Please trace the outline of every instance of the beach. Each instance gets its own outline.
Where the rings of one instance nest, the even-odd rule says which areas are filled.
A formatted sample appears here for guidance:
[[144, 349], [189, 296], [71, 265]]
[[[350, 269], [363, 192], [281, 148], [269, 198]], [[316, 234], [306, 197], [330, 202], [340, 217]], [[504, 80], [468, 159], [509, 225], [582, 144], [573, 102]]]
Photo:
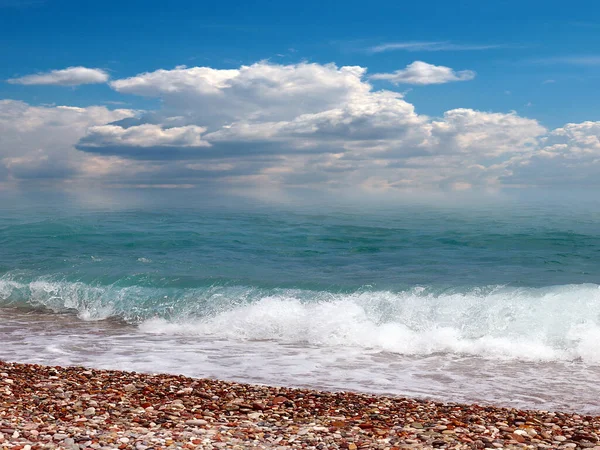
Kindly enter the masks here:
[[469, 449], [485, 448], [578, 449], [587, 448], [600, 449], [600, 417], [577, 414], [438, 402], [397, 397], [376, 396], [349, 392], [329, 392], [253, 385], [172, 375], [100, 370], [78, 367], [53, 367], [0, 361], [0, 448], [21, 449], [51, 448], [82, 449], [134, 448], [139, 450], [164, 448], [237, 449], [381, 449], [434, 448]]
[[340, 211], [294, 212], [263, 209], [244, 212], [215, 208], [94, 211], [68, 210], [55, 217], [43, 210], [12, 211], [0, 218], [4, 242], [0, 260], [0, 362], [0, 413], [0, 448], [112, 449], [215, 448], [395, 449], [408, 448], [599, 448], [600, 382], [600, 275], [597, 257], [600, 247], [597, 223], [586, 210], [575, 216], [551, 209], [521, 209], [506, 217], [500, 210], [464, 211], [415, 207], [398, 211], [361, 214]]

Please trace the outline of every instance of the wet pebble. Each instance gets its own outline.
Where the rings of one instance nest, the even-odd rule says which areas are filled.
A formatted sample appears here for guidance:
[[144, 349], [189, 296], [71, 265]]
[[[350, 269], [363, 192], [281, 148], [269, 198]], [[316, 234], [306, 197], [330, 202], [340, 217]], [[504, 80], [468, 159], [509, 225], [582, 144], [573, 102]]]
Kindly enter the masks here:
[[380, 397], [345, 392], [335, 393], [251, 385], [188, 378], [174, 375], [152, 375], [71, 367], [65, 368], [0, 362], [0, 390], [10, 389], [10, 395], [0, 395], [0, 449], [64, 448], [69, 450], [131, 448], [138, 450], [163, 449], [297, 449], [396, 450], [414, 448], [481, 449], [485, 448], [528, 449], [600, 449], [600, 418], [559, 412], [527, 411], [486, 406], [454, 404], [403, 398]]

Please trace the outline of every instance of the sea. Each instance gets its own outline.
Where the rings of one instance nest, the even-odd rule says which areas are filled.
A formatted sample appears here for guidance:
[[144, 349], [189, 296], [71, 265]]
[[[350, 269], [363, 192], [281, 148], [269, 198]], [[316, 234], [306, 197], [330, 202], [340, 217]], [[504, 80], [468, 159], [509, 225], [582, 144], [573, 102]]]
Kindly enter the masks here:
[[196, 192], [183, 201], [135, 201], [135, 194], [126, 202], [39, 198], [29, 203], [5, 195], [0, 203], [0, 360], [55, 365], [69, 365], [215, 378], [249, 383], [404, 396], [447, 401], [600, 414], [600, 205], [594, 202], [499, 199], [457, 203], [408, 201], [325, 204], [211, 199], [210, 193]]

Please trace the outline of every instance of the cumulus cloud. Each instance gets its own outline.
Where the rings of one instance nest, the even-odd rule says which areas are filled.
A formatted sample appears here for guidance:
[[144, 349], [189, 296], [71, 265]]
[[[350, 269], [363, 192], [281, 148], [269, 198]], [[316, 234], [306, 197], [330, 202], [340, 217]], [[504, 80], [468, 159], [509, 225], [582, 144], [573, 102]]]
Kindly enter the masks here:
[[86, 163], [88, 156], [74, 149], [74, 145], [83, 137], [90, 126], [104, 124], [134, 116], [137, 112], [124, 109], [110, 110], [104, 107], [95, 106], [86, 108], [59, 106], [52, 107], [32, 106], [20, 101], [0, 100], [0, 167], [5, 174], [5, 180], [17, 181], [26, 179], [30, 181], [53, 179], [65, 179], [76, 175]]
[[553, 130], [541, 139], [540, 147], [524, 154], [513, 157], [504, 164], [506, 172], [501, 181], [506, 184], [548, 186], [573, 185], [597, 185], [600, 174], [600, 122], [587, 121], [580, 123], [569, 123], [562, 127]]
[[60, 70], [55, 70], [48, 72], [29, 75], [17, 78], [8, 79], [7, 82], [12, 84], [31, 85], [45, 85], [68, 86], [75, 86], [87, 84], [94, 84], [105, 83], [109, 80], [109, 76], [107, 72], [103, 70], [94, 68], [79, 67], [71, 67]]
[[207, 135], [205, 138], [215, 143], [224, 142], [238, 142], [241, 146], [245, 142], [278, 142], [281, 146], [292, 145], [297, 150], [323, 146], [325, 152], [335, 151], [340, 148], [350, 148], [354, 144], [368, 145], [372, 148], [387, 141], [401, 139], [420, 142], [425, 138], [424, 129], [427, 119], [416, 114], [413, 105], [403, 100], [400, 94], [387, 91], [382, 92], [370, 92], [366, 95], [358, 95], [338, 107], [320, 112], [303, 114], [287, 121], [265, 122], [242, 121], [233, 123]]
[[96, 183], [115, 186], [215, 186], [274, 190], [294, 188], [386, 190], [409, 189], [445, 189], [460, 190], [511, 185], [544, 185], [554, 183], [591, 183], [600, 175], [600, 125], [596, 122], [574, 123], [549, 131], [535, 120], [510, 112], [504, 113], [455, 108], [435, 118], [424, 115], [399, 92], [373, 88], [365, 68], [305, 63], [282, 65], [261, 62], [231, 70], [197, 67], [154, 71], [110, 83], [116, 91], [162, 99], [161, 107], [154, 111], [140, 112], [124, 109], [57, 107], [39, 107], [13, 101], [0, 101], [0, 180], [5, 183], [37, 180]]
[[306, 113], [315, 113], [335, 107], [346, 102], [353, 96], [368, 93], [371, 87], [362, 80], [367, 69], [355, 66], [338, 67], [333, 64], [302, 63], [291, 65], [280, 65], [261, 62], [231, 70], [223, 70], [204, 67], [178, 67], [172, 70], [160, 70], [125, 79], [112, 81], [111, 85], [117, 92], [162, 98], [164, 113], [173, 116], [187, 116], [190, 121], [201, 122], [202, 126], [241, 120], [289, 120]]
[[207, 129], [196, 126], [192, 126], [165, 128], [159, 125], [148, 124], [125, 128], [118, 125], [106, 125], [89, 127], [87, 136], [80, 142], [90, 147], [99, 147], [107, 145], [119, 145], [148, 147], [152, 146], [183, 147], [201, 147], [211, 145], [201, 139], [201, 135]]
[[[161, 111], [147, 115], [134, 122], [92, 128], [76, 147], [85, 152], [145, 161], [161, 174], [152, 173], [155, 179], [185, 179], [187, 183], [208, 178], [225, 182], [269, 186], [363, 186], [387, 188], [435, 186], [440, 187], [498, 183], [498, 172], [491, 168], [498, 156], [521, 154], [546, 131], [534, 120], [523, 118], [513, 113], [505, 114], [456, 109], [437, 119], [418, 114], [415, 109], [400, 93], [386, 90], [375, 90], [366, 77], [366, 69], [353, 66], [343, 67], [305, 63], [282, 65], [260, 62], [232, 70], [222, 70], [205, 67], [177, 67], [172, 70], [159, 70], [112, 82], [111, 87], [120, 92], [161, 98], [164, 102]], [[434, 70], [422, 71], [429, 82], [467, 75], [443, 68], [442, 75]], [[163, 132], [170, 130], [191, 130], [196, 142], [164, 139]], [[144, 129], [144, 143], [136, 138]], [[154, 163], [163, 159], [161, 169]], [[185, 160], [202, 160], [192, 164]], [[426, 64], [427, 68], [440, 68]]]
[[103, 125], [90, 127], [85, 137], [80, 140], [78, 148], [86, 151], [107, 154], [114, 153], [118, 155], [144, 159], [169, 159], [177, 157], [191, 157], [190, 150], [211, 146], [208, 142], [204, 141], [201, 136], [206, 130], [205, 128], [191, 125], [187, 126], [166, 128], [160, 125], [150, 124], [143, 124], [126, 128], [119, 125]]
[[402, 70], [398, 70], [392, 73], [381, 73], [372, 75], [370, 78], [376, 80], [386, 80], [396, 84], [408, 84], [421, 85], [442, 84], [450, 82], [472, 80], [477, 74], [473, 71], [469, 70], [455, 71], [449, 67], [441, 66], [437, 66], [420, 61], [415, 61]]
[[545, 133], [546, 129], [535, 120], [521, 117], [514, 113], [492, 113], [477, 111], [470, 109], [455, 109], [445, 113], [442, 120], [432, 120], [432, 135], [437, 149], [436, 153], [442, 154], [446, 151], [471, 154], [479, 158], [484, 157], [495, 157], [509, 153], [520, 153], [536, 145], [539, 137]]

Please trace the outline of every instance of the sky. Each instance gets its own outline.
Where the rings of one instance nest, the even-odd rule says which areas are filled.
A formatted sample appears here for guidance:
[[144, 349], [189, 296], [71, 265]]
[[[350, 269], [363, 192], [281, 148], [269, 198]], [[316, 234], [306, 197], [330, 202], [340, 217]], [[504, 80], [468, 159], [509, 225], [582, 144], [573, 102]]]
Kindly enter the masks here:
[[0, 189], [7, 191], [38, 187], [77, 191], [83, 187], [143, 189], [194, 188], [215, 191], [275, 193], [302, 189], [320, 192], [365, 192], [391, 195], [409, 192], [474, 192], [538, 188], [566, 189], [595, 187], [600, 181], [600, 5], [592, 1], [434, 1], [412, 2], [384, 1], [223, 2], [138, 0], [91, 2], [64, 0], [0, 0], [0, 177]]

